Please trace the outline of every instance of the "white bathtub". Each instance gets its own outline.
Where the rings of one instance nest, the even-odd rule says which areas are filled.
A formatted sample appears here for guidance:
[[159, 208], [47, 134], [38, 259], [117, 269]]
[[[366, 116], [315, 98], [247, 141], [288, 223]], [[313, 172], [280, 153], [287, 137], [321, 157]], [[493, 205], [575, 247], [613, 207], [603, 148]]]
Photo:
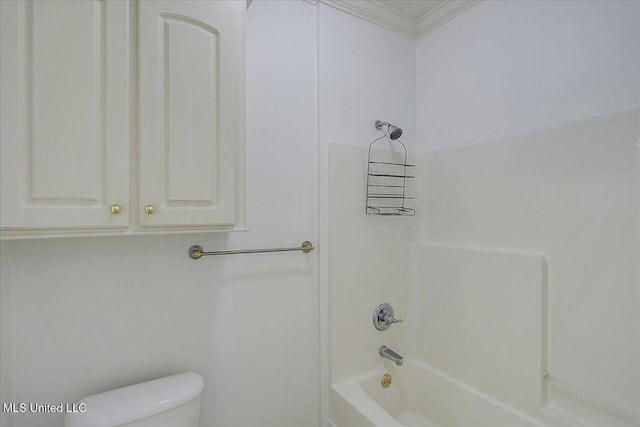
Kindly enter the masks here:
[[[330, 408], [331, 420], [336, 427], [525, 427], [546, 425], [478, 391], [419, 361], [408, 359], [401, 368], [383, 369], [369, 372], [361, 376], [333, 385], [330, 398]], [[387, 388], [381, 387], [381, 378], [386, 372], [392, 375], [392, 384]]]

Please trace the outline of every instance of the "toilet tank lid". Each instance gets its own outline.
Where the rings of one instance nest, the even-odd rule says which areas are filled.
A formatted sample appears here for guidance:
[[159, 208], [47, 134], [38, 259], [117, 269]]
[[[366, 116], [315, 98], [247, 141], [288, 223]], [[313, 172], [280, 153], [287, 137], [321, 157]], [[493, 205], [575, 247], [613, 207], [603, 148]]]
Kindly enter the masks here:
[[68, 413], [65, 419], [65, 427], [112, 427], [142, 419], [164, 412], [188, 402], [200, 394], [204, 386], [204, 382], [201, 376], [192, 372], [187, 372], [129, 386], [89, 396], [76, 403], [85, 403], [86, 412]]

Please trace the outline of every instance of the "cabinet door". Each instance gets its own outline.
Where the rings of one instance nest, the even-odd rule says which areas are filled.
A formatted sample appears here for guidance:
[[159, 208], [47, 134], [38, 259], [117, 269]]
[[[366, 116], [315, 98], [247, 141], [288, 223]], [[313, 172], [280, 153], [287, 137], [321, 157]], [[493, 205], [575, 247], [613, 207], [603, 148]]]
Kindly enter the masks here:
[[[118, 1], [17, 1], [0, 1], [0, 65], [0, 141], [1, 189], [0, 222], [3, 233], [10, 234], [33, 229], [84, 229], [128, 226], [129, 176], [129, 120], [128, 3]], [[120, 214], [111, 214], [111, 205], [120, 205]]]
[[221, 226], [229, 228], [236, 222], [237, 206], [236, 190], [239, 184], [241, 170], [239, 163], [243, 141], [243, 114], [244, 1], [145, 1], [139, 3], [139, 223], [140, 227], [186, 227]]

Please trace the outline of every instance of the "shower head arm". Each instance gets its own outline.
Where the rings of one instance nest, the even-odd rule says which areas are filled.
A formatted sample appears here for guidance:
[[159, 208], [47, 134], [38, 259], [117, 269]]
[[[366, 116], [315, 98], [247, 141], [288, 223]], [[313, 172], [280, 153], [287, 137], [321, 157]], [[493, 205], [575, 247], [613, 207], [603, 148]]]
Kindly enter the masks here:
[[376, 120], [375, 125], [376, 129], [378, 130], [382, 130], [382, 126], [387, 126], [387, 128], [390, 124], [387, 122], [383, 122], [380, 120]]

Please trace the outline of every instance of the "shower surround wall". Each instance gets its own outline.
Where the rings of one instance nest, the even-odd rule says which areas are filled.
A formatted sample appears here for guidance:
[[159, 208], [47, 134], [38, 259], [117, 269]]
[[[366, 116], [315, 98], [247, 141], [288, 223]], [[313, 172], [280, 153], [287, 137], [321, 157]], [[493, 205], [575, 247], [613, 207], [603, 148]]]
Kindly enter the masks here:
[[[539, 398], [538, 386], [543, 368], [556, 380], [588, 393], [598, 400], [616, 402], [637, 411], [639, 407], [638, 298], [638, 147], [638, 110], [515, 137], [496, 142], [430, 153], [423, 164], [425, 241], [450, 245], [416, 253], [416, 264], [424, 266], [411, 291], [412, 315], [419, 313], [428, 321], [415, 326], [413, 355], [507, 402], [527, 388], [532, 391], [525, 409], [534, 410]], [[513, 276], [504, 289], [494, 287], [504, 272], [514, 269], [514, 262], [506, 255], [501, 263], [473, 265], [486, 252], [475, 247], [516, 255], [525, 252], [543, 255], [540, 269]], [[551, 380], [549, 402], [554, 406], [559, 406], [558, 383]], [[493, 357], [481, 357], [490, 348], [497, 352]], [[480, 324], [495, 326], [477, 332]], [[481, 279], [489, 271], [494, 280]], [[460, 314], [452, 318], [448, 312], [459, 310]], [[522, 289], [518, 295], [509, 294], [513, 289]], [[447, 264], [449, 272], [437, 271]], [[518, 335], [501, 330], [506, 326]], [[492, 322], [499, 312], [501, 322]], [[483, 337], [479, 343], [473, 337]]]
[[[601, 425], [610, 425], [611, 420], [599, 419], [589, 406], [603, 402], [616, 402], [631, 411], [640, 411], [640, 260], [639, 159], [640, 147], [640, 2], [499, 2], [483, 1], [417, 42], [417, 124], [421, 155], [420, 240], [436, 246], [426, 250], [417, 247], [415, 264], [424, 267], [409, 289], [410, 307], [412, 355], [500, 399], [517, 399], [508, 387], [528, 388], [533, 394], [519, 407], [530, 412], [545, 388], [539, 381], [543, 367], [551, 374], [548, 400], [551, 405]], [[512, 267], [508, 259], [471, 274], [475, 261], [496, 249], [500, 252], [541, 254], [543, 279], [536, 282], [530, 276], [513, 279], [511, 288], [523, 286], [522, 298], [511, 300], [512, 308], [532, 309], [542, 320], [530, 335], [538, 338], [536, 362], [517, 357], [523, 342], [489, 331], [485, 343], [468, 338], [464, 332], [491, 322], [496, 313], [503, 313], [503, 324], [531, 325], [515, 311], [506, 310], [503, 294], [487, 297], [496, 284], [482, 279], [487, 269], [500, 272]], [[528, 363], [529, 379], [505, 381], [513, 368], [523, 367]], [[483, 344], [495, 343], [496, 358], [481, 358]], [[580, 394], [561, 391], [560, 382], [587, 393], [588, 397], [580, 404]], [[450, 317], [442, 310], [444, 305], [465, 315]], [[474, 310], [473, 298], [484, 301], [482, 310]], [[533, 288], [541, 298], [523, 299]], [[449, 272], [437, 267], [450, 266]]]

